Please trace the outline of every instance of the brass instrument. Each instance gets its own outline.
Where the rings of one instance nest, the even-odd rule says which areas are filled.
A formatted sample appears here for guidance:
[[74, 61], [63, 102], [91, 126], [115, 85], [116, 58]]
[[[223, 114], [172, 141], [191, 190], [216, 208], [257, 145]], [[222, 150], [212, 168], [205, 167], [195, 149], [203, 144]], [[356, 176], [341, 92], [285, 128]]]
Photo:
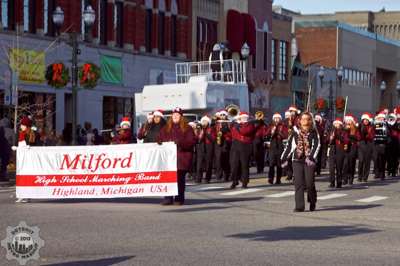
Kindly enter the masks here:
[[236, 117], [240, 112], [240, 109], [237, 105], [233, 104], [229, 104], [229, 105], [225, 107], [225, 109], [228, 113], [230, 118], [232, 119]]
[[264, 113], [261, 111], [257, 111], [255, 114], [255, 119], [258, 120], [263, 120], [264, 118]]
[[223, 134], [222, 131], [218, 131], [217, 136], [217, 145], [220, 145], [218, 146], [222, 145], [222, 138]]

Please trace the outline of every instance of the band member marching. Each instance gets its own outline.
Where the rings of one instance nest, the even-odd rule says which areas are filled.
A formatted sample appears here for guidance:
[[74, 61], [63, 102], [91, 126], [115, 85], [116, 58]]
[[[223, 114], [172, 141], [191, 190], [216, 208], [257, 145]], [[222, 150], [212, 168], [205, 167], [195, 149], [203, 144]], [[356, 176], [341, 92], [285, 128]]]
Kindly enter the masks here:
[[388, 122], [389, 135], [387, 149], [387, 164], [388, 174], [393, 177], [397, 176], [398, 160], [400, 152], [400, 144], [399, 140], [400, 136], [400, 132], [399, 123], [397, 123], [397, 118], [396, 114], [392, 113], [390, 115], [389, 113], [387, 124]]
[[360, 134], [359, 148], [358, 157], [359, 161], [358, 172], [358, 181], [362, 181], [367, 182], [370, 171], [370, 166], [372, 158], [373, 150], [373, 141], [375, 136], [375, 132], [374, 128], [371, 123], [372, 121], [372, 115], [368, 113], [364, 113], [361, 117]]
[[265, 154], [266, 152], [264, 143], [264, 139], [267, 129], [267, 127], [264, 121], [264, 113], [260, 111], [257, 111], [255, 115], [256, 121], [254, 122], [257, 122], [257, 127], [253, 144], [254, 159], [256, 163], [257, 169], [257, 173], [259, 174], [264, 172], [265, 162]]
[[200, 130], [197, 134], [197, 140], [196, 151], [197, 167], [196, 165], [197, 177], [196, 182], [201, 184], [203, 177], [203, 171], [205, 170], [206, 174], [205, 179], [208, 184], [211, 181], [213, 164], [214, 156], [214, 146], [216, 139], [216, 135], [215, 128], [211, 124], [211, 118], [207, 116], [203, 116], [200, 121], [200, 126], [201, 126]]
[[217, 120], [215, 126], [215, 130], [217, 135], [215, 145], [215, 162], [216, 176], [217, 180], [225, 179], [223, 181], [229, 181], [230, 175], [230, 167], [229, 163], [230, 159], [230, 151], [232, 143], [232, 138], [229, 126], [230, 122], [228, 119], [228, 111], [222, 110], [216, 113]]
[[343, 128], [343, 123], [341, 119], [337, 118], [333, 123], [333, 128], [331, 133], [329, 137], [330, 151], [330, 186], [331, 188], [335, 187], [335, 181], [336, 183], [336, 188], [340, 188], [342, 187], [345, 156], [349, 146], [350, 141], [349, 140], [349, 136], [347, 132]]
[[326, 156], [328, 144], [328, 137], [326, 126], [326, 120], [324, 120], [320, 114], [316, 114], [318, 115], [315, 115], [316, 128], [318, 132], [320, 139], [321, 147], [318, 154], [318, 158], [316, 166], [316, 174], [319, 176], [321, 173], [322, 168], [325, 168], [326, 164]]
[[345, 122], [345, 131], [347, 131], [349, 136], [349, 146], [345, 154], [344, 171], [344, 175], [343, 186], [348, 184], [352, 185], [354, 180], [356, 164], [358, 149], [358, 144], [361, 138], [359, 131], [357, 126], [355, 117], [350, 114], [346, 115], [344, 120]]
[[275, 166], [276, 168], [277, 175], [275, 184], [281, 184], [282, 171], [281, 162], [280, 158], [284, 149], [283, 141], [288, 137], [287, 127], [282, 123], [282, 117], [279, 113], [275, 113], [272, 118], [273, 119], [272, 123], [268, 128], [266, 134], [266, 138], [269, 145], [269, 169], [268, 180], [269, 184], [273, 184], [275, 173]]
[[388, 129], [386, 121], [386, 117], [385, 113], [381, 112], [376, 115], [375, 120], [375, 126], [374, 149], [374, 154], [376, 162], [376, 168], [375, 166], [376, 173], [375, 178], [378, 178], [382, 180], [385, 179], [386, 161], [386, 145], [388, 141]]
[[314, 124], [312, 114], [307, 112], [300, 115], [299, 124], [299, 129], [295, 125], [288, 141], [288, 145], [283, 152], [281, 159], [283, 163], [283, 166], [287, 164], [289, 158], [292, 158], [292, 162], [294, 174], [295, 196], [295, 212], [303, 212], [305, 208], [304, 192], [307, 190], [308, 200], [310, 203], [310, 211], [314, 211], [316, 207], [317, 197], [317, 192], [315, 186], [315, 166], [320, 145], [319, 136]]
[[242, 186], [243, 188], [247, 188], [249, 181], [249, 167], [250, 159], [252, 151], [252, 144], [256, 128], [254, 124], [249, 122], [249, 114], [245, 112], [240, 112], [235, 121], [231, 126], [232, 140], [232, 144], [230, 158], [232, 177], [232, 182], [231, 189], [234, 189], [239, 183], [238, 181], [241, 176]]

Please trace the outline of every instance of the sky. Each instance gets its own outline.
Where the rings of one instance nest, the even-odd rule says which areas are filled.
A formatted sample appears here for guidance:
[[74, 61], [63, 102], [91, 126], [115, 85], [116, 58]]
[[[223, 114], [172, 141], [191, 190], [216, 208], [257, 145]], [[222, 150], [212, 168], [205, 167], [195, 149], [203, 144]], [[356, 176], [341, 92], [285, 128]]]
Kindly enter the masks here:
[[336, 11], [366, 11], [364, 10], [378, 11], [385, 7], [386, 11], [396, 10], [400, 12], [400, 0], [274, 0], [273, 5], [280, 5], [288, 9], [295, 11], [299, 11], [303, 14], [322, 13], [333, 13]]

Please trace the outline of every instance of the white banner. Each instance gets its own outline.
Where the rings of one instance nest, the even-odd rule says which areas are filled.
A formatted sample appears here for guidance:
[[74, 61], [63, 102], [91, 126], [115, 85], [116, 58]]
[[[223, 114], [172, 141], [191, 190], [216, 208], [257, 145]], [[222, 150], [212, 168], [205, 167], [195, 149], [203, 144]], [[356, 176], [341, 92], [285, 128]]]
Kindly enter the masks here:
[[40, 147], [19, 147], [17, 151], [16, 190], [17, 198], [103, 198], [128, 197], [159, 196], [173, 196], [178, 194], [177, 183], [177, 149], [175, 143], [163, 143], [163, 145], [151, 144], [108, 145], [98, 146], [62, 146]]

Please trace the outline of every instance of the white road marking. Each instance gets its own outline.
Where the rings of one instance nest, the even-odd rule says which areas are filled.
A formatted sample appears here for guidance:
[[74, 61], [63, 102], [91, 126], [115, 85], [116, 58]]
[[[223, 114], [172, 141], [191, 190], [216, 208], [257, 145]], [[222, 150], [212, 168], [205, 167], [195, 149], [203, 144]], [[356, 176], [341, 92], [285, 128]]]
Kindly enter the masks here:
[[296, 193], [293, 191], [287, 191], [285, 192], [279, 193], [268, 195], [265, 197], [274, 198], [278, 198], [292, 196]]
[[202, 191], [213, 190], [222, 189], [226, 187], [218, 186], [211, 186], [209, 187], [204, 187], [196, 189], [196, 191]]
[[337, 198], [343, 197], [347, 196], [347, 194], [339, 193], [331, 193], [333, 194], [328, 194], [323, 196], [319, 196], [318, 195], [317, 200], [325, 200]]
[[389, 197], [381, 196], [373, 196], [371, 197], [365, 198], [357, 200], [356, 200], [357, 202], [368, 203], [378, 201], [384, 200], [388, 198]]
[[254, 188], [252, 189], [246, 189], [235, 191], [223, 193], [220, 195], [226, 196], [230, 196], [244, 194], [256, 192], [263, 190], [261, 189]]

